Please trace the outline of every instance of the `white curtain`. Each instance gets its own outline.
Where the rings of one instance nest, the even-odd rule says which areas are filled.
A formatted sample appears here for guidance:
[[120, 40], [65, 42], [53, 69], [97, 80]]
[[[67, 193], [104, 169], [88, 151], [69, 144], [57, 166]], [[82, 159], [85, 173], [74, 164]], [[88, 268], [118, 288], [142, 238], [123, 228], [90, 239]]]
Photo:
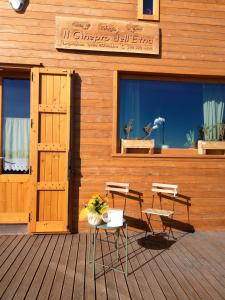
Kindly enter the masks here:
[[220, 135], [219, 128], [218, 126], [223, 122], [224, 106], [225, 97], [224, 90], [221, 86], [215, 85], [214, 86], [210, 85], [207, 85], [203, 86], [203, 99], [204, 103], [203, 104], [204, 126], [209, 129], [209, 131], [207, 137], [208, 140], [218, 140]]
[[29, 167], [29, 139], [30, 123], [29, 118], [5, 118], [3, 126], [3, 154], [4, 158], [3, 163], [3, 169], [6, 171], [28, 171]]
[[125, 127], [129, 120], [133, 120], [134, 125], [133, 130], [130, 135], [130, 138], [136, 138], [141, 137], [141, 135], [143, 135], [142, 127], [143, 129], [143, 124], [141, 124], [140, 107], [141, 109], [140, 96], [140, 82], [137, 80], [128, 80], [126, 84], [126, 90], [125, 90], [123, 95], [125, 99], [126, 100], [122, 102], [125, 107], [123, 109], [124, 112], [121, 116], [121, 120], [123, 128]]

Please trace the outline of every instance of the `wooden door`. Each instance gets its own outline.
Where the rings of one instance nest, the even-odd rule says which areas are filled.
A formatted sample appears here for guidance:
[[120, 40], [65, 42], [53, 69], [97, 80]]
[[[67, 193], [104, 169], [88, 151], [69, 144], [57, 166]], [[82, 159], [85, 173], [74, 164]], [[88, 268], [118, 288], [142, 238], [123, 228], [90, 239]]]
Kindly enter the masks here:
[[64, 70], [41, 68], [33, 68], [32, 73], [31, 104], [31, 151], [30, 155], [31, 159], [32, 199], [30, 227], [30, 232], [64, 232], [68, 231], [68, 216], [69, 162], [70, 136], [70, 108], [71, 78], [72, 72], [69, 70]]

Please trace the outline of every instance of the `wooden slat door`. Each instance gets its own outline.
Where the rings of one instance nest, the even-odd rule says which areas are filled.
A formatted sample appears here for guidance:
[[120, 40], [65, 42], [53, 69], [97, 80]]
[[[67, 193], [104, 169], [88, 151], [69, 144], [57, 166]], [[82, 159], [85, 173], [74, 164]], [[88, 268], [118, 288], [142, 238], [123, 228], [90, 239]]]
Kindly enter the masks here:
[[41, 68], [33, 68], [32, 73], [31, 106], [31, 151], [30, 155], [31, 159], [32, 197], [30, 228], [30, 232], [64, 232], [68, 231], [68, 221], [69, 167], [70, 131], [70, 108], [71, 78], [72, 72], [69, 70], [64, 70]]

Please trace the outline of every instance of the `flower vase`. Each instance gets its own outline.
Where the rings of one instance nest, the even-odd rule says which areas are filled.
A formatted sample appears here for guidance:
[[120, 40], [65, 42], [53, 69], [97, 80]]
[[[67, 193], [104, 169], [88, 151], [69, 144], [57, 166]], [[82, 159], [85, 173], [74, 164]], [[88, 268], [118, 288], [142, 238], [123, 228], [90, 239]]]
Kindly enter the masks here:
[[101, 215], [100, 215], [97, 213], [88, 213], [88, 223], [93, 226], [97, 226], [98, 225], [102, 222], [102, 218]]

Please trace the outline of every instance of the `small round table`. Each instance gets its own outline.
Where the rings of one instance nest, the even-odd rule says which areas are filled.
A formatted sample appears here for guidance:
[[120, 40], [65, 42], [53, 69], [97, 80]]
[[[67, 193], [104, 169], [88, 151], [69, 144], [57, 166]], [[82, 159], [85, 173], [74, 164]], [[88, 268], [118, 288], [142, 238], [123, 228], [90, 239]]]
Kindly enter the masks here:
[[[107, 226], [107, 223], [102, 224], [94, 226], [94, 225], [89, 224], [90, 229], [89, 238], [89, 256], [88, 254], [89, 259], [89, 263], [92, 263], [93, 273], [93, 277], [95, 280], [95, 270], [96, 264], [97, 264], [105, 268], [106, 268], [123, 273], [127, 278], [128, 274], [128, 226], [126, 220], [124, 220], [123, 225], [110, 227], [112, 226]], [[120, 230], [124, 228], [125, 228], [125, 232], [123, 231], [125, 239], [125, 269], [124, 271], [115, 267], [113, 267], [109, 265], [101, 264], [96, 262], [96, 256], [95, 258], [96, 252], [96, 243], [97, 237], [99, 230], [105, 230], [107, 235], [107, 230], [116, 230], [117, 236], [116, 235], [115, 246], [117, 254], [117, 260], [119, 260], [119, 242]], [[92, 256], [92, 260], [90, 260], [90, 256]]]

